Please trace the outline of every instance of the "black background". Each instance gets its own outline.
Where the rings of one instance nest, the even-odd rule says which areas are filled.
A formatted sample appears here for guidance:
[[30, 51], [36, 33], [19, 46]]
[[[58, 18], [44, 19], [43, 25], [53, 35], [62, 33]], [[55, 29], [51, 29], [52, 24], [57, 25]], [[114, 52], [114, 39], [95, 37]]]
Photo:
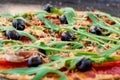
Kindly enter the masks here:
[[6, 5], [7, 3], [18, 4], [29, 4], [33, 5], [31, 4], [38, 5], [42, 5], [42, 6], [48, 3], [49, 3], [55, 6], [56, 7], [67, 7], [65, 6], [70, 7], [72, 7], [76, 9], [77, 10], [83, 11], [84, 10], [100, 10], [111, 14], [115, 16], [119, 16], [120, 18], [120, 0], [0, 0], [0, 4], [2, 4]]

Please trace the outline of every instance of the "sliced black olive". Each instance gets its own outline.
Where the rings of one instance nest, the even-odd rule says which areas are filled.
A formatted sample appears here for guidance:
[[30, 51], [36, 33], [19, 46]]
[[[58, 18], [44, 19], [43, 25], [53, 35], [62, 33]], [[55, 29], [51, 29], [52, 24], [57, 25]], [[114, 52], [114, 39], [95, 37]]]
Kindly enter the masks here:
[[28, 66], [31, 67], [36, 67], [41, 64], [42, 64], [42, 58], [39, 56], [33, 56], [29, 58], [28, 61]]
[[5, 36], [6, 35], [8, 39], [19, 40], [20, 38], [20, 36], [18, 32], [14, 30], [8, 30], [5, 32]]
[[102, 30], [98, 27], [94, 27], [96, 28], [92, 28], [88, 31], [91, 33], [98, 35], [102, 35]]
[[51, 12], [51, 8], [53, 8], [53, 6], [49, 4], [47, 4], [43, 7], [43, 11], [44, 10], [50, 13]]
[[62, 32], [61, 36], [61, 40], [64, 41], [72, 41], [74, 39], [74, 35], [70, 32]]
[[63, 15], [61, 16], [60, 17], [60, 22], [63, 24], [68, 24], [66, 17]]
[[18, 30], [24, 30], [25, 28], [25, 22], [21, 19], [14, 19], [12, 22], [13, 27], [14, 27]]
[[76, 63], [76, 67], [79, 71], [84, 72], [90, 70], [92, 66], [92, 62], [91, 61], [84, 58], [80, 60], [79, 60], [77, 64]]

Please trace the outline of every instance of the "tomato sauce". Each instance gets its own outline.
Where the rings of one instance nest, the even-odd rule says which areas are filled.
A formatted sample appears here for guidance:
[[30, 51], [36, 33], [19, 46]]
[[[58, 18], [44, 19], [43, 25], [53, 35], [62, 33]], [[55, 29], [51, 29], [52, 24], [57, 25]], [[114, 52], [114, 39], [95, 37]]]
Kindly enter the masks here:
[[8, 61], [4, 58], [0, 58], [0, 70], [7, 69], [16, 68], [27, 67], [28, 66], [27, 61], [25, 62], [10, 62]]
[[93, 69], [99, 73], [103, 73], [112, 74], [120, 74], [120, 60], [113, 60], [115, 61], [110, 61], [104, 62], [100, 64], [93, 64]]

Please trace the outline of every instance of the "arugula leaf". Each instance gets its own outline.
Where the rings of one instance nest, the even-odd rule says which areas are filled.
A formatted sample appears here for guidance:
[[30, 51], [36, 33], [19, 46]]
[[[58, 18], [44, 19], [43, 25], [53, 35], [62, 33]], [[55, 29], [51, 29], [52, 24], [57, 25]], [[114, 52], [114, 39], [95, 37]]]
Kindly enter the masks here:
[[[34, 42], [37, 40], [34, 36], [26, 32], [22, 31], [16, 30], [21, 36], [25, 36], [28, 37]], [[10, 30], [14, 30], [16, 29], [10, 26], [0, 26], [0, 30], [3, 31]]]
[[68, 13], [68, 12], [64, 14], [67, 20], [68, 24], [73, 25], [75, 24], [73, 23], [75, 23], [72, 15], [70, 14], [72, 13]]
[[22, 42], [14, 40], [0, 40], [1, 45], [3, 43], [7, 43], [5, 44], [9, 43], [16, 44], [16, 43], [20, 45], [22, 44]]
[[56, 25], [44, 18], [40, 16], [37, 17], [44, 22], [47, 28], [49, 28], [55, 31], [59, 31], [59, 28], [56, 26], [58, 25]]
[[67, 13], [65, 12], [71, 13], [71, 16], [74, 17], [76, 16], [75, 10], [73, 8], [69, 7], [64, 7], [66, 8], [61, 8], [60, 10], [61, 14]]
[[21, 36], [25, 36], [30, 38], [33, 42], [37, 41], [37, 39], [35, 37], [28, 33], [23, 31], [18, 31], [17, 29], [17, 31]]
[[9, 13], [5, 13], [7, 14], [0, 14], [0, 18], [1, 17], [13, 18], [13, 15]]
[[2, 73], [9, 74], [16, 74], [14, 73], [21, 74], [28, 74], [28, 75], [36, 73], [41, 69], [39, 67], [33, 68], [35, 67], [31, 68], [33, 67], [29, 68], [18, 68], [7, 70], [2, 71]]
[[37, 75], [31, 80], [38, 80], [42, 78], [43, 76], [50, 72], [51, 73], [55, 73], [59, 75], [61, 77], [57, 79], [60, 80], [67, 80], [67, 78], [63, 73], [58, 70], [52, 68], [46, 67], [45, 69], [39, 70], [41, 71], [37, 73]]
[[109, 31], [116, 32], [114, 33], [120, 34], [120, 32], [119, 31], [114, 29], [110, 27], [108, 27], [100, 23], [92, 13], [89, 12], [87, 13], [90, 19], [94, 22], [96, 26], [100, 27]]
[[75, 10], [73, 8], [67, 7], [65, 8], [60, 9], [60, 11], [61, 11], [63, 15], [65, 15], [66, 18], [68, 22], [68, 24], [73, 25], [75, 23], [73, 18], [76, 16]]
[[55, 13], [60, 14], [60, 10], [57, 8], [52, 7], [50, 10], [51, 13]]
[[48, 43], [48, 46], [54, 46], [56, 48], [61, 48], [66, 45], [69, 45], [73, 47], [73, 49], [77, 49], [78, 48], [83, 47], [83, 44], [82, 44], [78, 42], [74, 42], [68, 41], [70, 42], [66, 41], [50, 41], [50, 43]]
[[119, 48], [120, 50], [120, 45], [117, 45], [115, 46], [110, 49], [106, 50], [102, 52], [100, 52], [100, 55], [103, 56], [109, 55], [114, 52], [118, 50]]
[[0, 26], [0, 31], [12, 30], [14, 30], [16, 29], [11, 26]]
[[53, 61], [58, 60], [64, 58], [59, 55], [51, 55], [50, 57], [49, 55], [49, 59]]
[[76, 65], [78, 61], [78, 59], [73, 59], [70, 64], [70, 68], [68, 69], [72, 69], [75, 68]]

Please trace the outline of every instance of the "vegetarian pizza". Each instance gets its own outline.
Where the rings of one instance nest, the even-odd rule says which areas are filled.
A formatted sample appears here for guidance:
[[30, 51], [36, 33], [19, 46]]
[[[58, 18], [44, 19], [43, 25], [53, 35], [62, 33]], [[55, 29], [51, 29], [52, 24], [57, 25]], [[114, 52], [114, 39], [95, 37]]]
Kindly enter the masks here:
[[120, 80], [120, 18], [114, 17], [109, 14], [99, 11], [76, 11], [72, 8], [68, 7], [62, 8], [56, 8], [49, 4], [44, 6], [42, 11], [31, 11], [19, 14], [14, 15], [10, 14], [1, 14], [0, 17], [0, 80]]

